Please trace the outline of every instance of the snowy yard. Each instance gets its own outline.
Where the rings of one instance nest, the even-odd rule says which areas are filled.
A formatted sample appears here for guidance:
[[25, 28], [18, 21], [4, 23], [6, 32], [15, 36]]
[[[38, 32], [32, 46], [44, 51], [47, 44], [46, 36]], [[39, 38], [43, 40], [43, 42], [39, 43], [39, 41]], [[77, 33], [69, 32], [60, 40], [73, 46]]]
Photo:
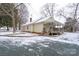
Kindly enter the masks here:
[[17, 32], [13, 34], [12, 30], [11, 32], [6, 31], [8, 32], [0, 32], [0, 36], [4, 36], [2, 35], [6, 36], [4, 35], [13, 36], [27, 36], [25, 37], [30, 36], [38, 36], [38, 34], [34, 34], [33, 32], [33, 34], [31, 33], [19, 32]]
[[[79, 33], [64, 33], [64, 34], [57, 37], [51, 37], [41, 36], [27, 37], [12, 37], [0, 36], [0, 55], [12, 55], [13, 57], [13, 55], [17, 56], [21, 55], [20, 56], [24, 55], [29, 56], [38, 56], [36, 55], [45, 56], [52, 56], [56, 55], [54, 56], [60, 55], [58, 56], [66, 55], [64, 56], [71, 55], [78, 55], [79, 57]], [[20, 36], [24, 34], [19, 34], [16, 36], [20, 35]], [[31, 33], [27, 33], [27, 34], [31, 35]]]
[[[79, 3], [56, 3], [52, 0], [51, 1], [53, 3], [46, 3], [44, 2], [48, 2], [47, 1], [43, 1], [44, 3], [40, 3], [42, 2], [42, 0], [37, 1], [39, 2], [33, 1], [33, 3], [0, 3], [0, 56], [79, 56], [79, 32], [76, 31], [79, 31]], [[36, 34], [36, 33], [40, 33], [41, 34]], [[63, 34], [61, 35], [59, 35], [59, 34]], [[34, 33], [29, 33], [32, 32]], [[48, 1], [49, 2], [50, 2], [49, 0]], [[57, 34], [58, 34], [57, 36], [56, 34]]]

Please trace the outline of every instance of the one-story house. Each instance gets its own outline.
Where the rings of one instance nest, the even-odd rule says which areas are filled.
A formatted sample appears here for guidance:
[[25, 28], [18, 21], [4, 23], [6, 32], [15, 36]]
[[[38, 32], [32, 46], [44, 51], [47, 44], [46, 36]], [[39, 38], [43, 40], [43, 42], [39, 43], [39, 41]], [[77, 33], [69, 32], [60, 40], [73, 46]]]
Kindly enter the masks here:
[[48, 34], [49, 35], [54, 34], [58, 34], [63, 32], [62, 28], [63, 26], [63, 24], [53, 19], [53, 17], [46, 17], [46, 18], [34, 21], [35, 22], [30, 22], [22, 25], [22, 27], [21, 31], [27, 32], [31, 32], [43, 34]]

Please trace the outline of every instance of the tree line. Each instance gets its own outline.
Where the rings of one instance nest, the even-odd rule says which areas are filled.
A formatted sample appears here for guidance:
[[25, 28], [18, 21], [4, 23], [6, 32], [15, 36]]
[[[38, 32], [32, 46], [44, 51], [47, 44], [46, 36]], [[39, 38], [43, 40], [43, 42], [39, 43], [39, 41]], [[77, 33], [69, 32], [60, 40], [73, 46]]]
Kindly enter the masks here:
[[[13, 27], [13, 34], [16, 30], [18, 25], [19, 26], [19, 30], [21, 26], [20, 25], [23, 22], [23, 20], [21, 16], [22, 16], [22, 14], [24, 9], [22, 9], [23, 7], [26, 8], [26, 12], [28, 15], [29, 13], [27, 13], [28, 11], [27, 11], [28, 9], [27, 9], [27, 6], [25, 6], [23, 3], [0, 3], [0, 27], [5, 26], [7, 27], [7, 30], [9, 30], [9, 27]], [[27, 19], [26, 20], [27, 20]], [[19, 25], [18, 24], [19, 24]]]
[[[66, 21], [64, 25], [64, 31], [74, 32], [78, 30], [77, 29], [79, 30], [79, 25], [78, 27], [79, 23], [79, 20], [78, 22], [79, 16], [79, 3], [70, 3], [63, 7], [59, 9], [55, 9], [57, 8], [57, 4], [53, 3], [47, 3], [41, 7], [40, 11], [41, 15], [40, 19], [41, 19], [45, 17], [52, 16], [55, 20], [55, 16], [60, 18], [64, 18]], [[7, 31], [9, 27], [13, 27], [13, 32], [15, 32], [17, 28], [18, 25], [19, 29], [21, 28], [21, 24], [22, 24], [26, 23], [29, 19], [28, 20], [29, 16], [29, 12], [31, 11], [28, 11], [28, 7], [23, 3], [0, 3], [0, 27], [5, 26], [7, 26]]]

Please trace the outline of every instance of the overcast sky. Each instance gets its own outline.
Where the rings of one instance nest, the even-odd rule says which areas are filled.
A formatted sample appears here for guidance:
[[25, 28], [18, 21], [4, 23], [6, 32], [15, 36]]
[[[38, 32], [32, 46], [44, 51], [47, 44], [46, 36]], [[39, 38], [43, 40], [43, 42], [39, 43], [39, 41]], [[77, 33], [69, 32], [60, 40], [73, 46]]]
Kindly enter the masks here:
[[[34, 14], [31, 16], [33, 16], [33, 20], [37, 20], [40, 16], [40, 9], [44, 4], [49, 3], [56, 3], [57, 4], [56, 8], [59, 9], [65, 6], [69, 3], [78, 3], [78, 0], [27, 0], [29, 1], [26, 0], [22, 3], [31, 3], [31, 7], [33, 7], [29, 10], [33, 11], [30, 13]], [[64, 22], [63, 18], [60, 18], [62, 20], [59, 21]], [[55, 19], [58, 20], [60, 19], [58, 18], [57, 18]], [[21, 0], [20, 2], [22, 2]]]
[[[31, 9], [30, 9], [32, 12], [32, 16], [33, 20], [37, 20], [40, 16], [40, 10], [43, 5], [47, 3], [40, 3], [42, 2], [37, 3], [33, 3], [35, 2], [31, 3]], [[57, 10], [67, 5], [69, 3], [56, 3], [57, 6], [56, 7]], [[60, 18], [61, 19], [60, 22], [64, 22], [63, 18]], [[55, 18], [57, 20], [59, 20], [59, 18]]]

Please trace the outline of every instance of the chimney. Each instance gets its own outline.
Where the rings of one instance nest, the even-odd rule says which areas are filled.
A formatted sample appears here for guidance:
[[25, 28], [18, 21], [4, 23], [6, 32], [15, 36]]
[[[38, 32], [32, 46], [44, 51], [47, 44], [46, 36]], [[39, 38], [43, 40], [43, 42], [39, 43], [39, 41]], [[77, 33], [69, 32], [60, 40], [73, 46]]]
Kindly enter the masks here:
[[32, 18], [30, 18], [30, 22], [32, 22]]

